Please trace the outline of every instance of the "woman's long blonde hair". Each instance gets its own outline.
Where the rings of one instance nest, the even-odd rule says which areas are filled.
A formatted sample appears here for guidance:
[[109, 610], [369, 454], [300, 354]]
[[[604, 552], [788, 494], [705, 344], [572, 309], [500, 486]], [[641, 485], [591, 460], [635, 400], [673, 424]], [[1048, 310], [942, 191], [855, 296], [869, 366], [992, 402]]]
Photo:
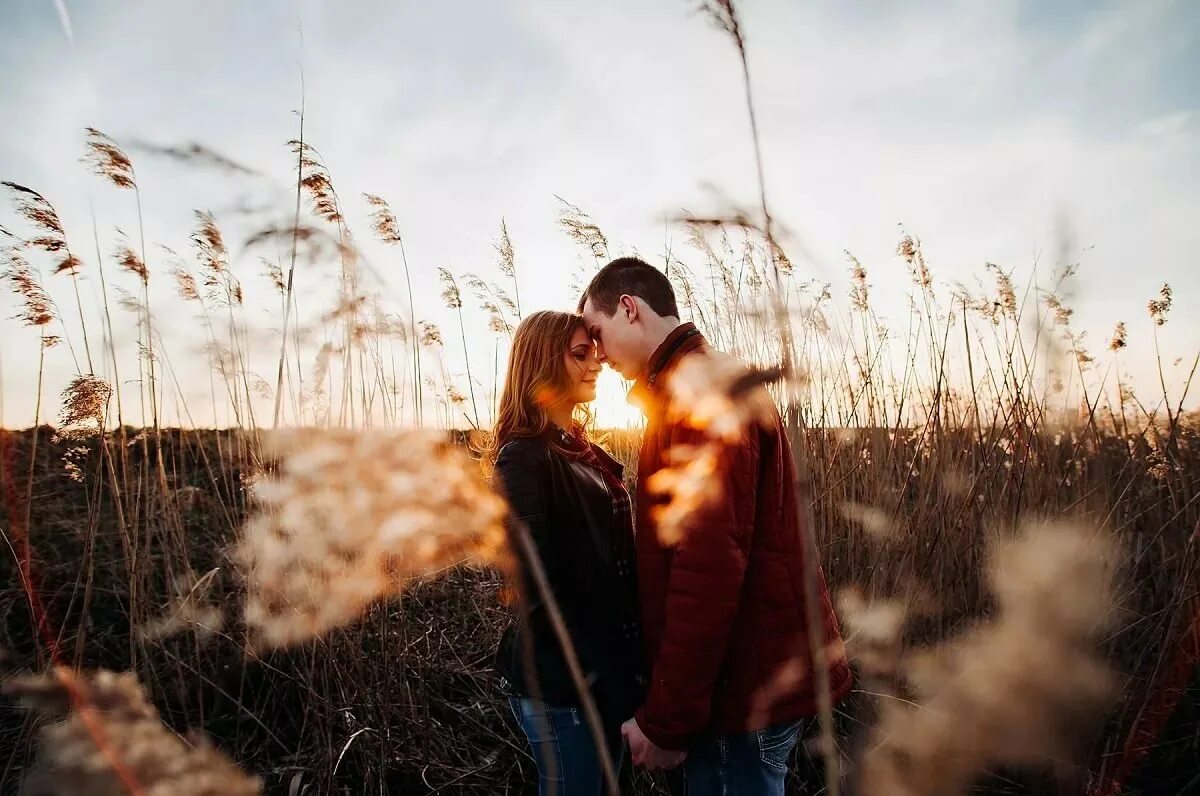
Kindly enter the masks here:
[[[524, 318], [514, 333], [496, 422], [483, 453], [484, 470], [490, 470], [501, 447], [513, 438], [541, 436], [551, 426], [550, 408], [566, 399], [570, 380], [564, 359], [573, 336], [584, 325], [580, 316], [556, 311], [539, 311]], [[591, 421], [585, 408], [576, 410], [584, 416], [579, 425], [584, 428]]]

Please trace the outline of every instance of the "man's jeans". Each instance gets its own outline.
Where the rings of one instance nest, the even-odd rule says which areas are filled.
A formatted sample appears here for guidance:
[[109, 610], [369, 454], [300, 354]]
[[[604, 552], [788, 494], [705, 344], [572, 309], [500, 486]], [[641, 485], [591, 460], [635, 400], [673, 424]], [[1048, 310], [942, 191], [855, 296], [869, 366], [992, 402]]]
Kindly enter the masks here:
[[810, 722], [801, 721], [777, 726], [758, 731], [722, 736], [704, 736], [695, 740], [691, 746], [684, 767], [687, 796], [784, 796], [789, 757], [796, 744], [802, 728], [809, 726]]
[[[604, 783], [600, 760], [592, 732], [581, 708], [553, 706], [527, 698], [510, 697], [510, 704], [517, 720], [529, 741], [539, 776], [539, 795], [544, 796], [601, 796]], [[606, 728], [608, 750], [615, 770], [620, 770], [623, 748], [619, 728]]]

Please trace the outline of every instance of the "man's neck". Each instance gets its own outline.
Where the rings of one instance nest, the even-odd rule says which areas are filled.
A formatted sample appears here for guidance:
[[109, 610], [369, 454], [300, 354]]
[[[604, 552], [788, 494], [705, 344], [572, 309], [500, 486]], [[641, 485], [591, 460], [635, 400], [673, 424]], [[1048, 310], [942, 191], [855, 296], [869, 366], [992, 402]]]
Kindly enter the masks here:
[[658, 317], [648, 322], [646, 339], [648, 348], [645, 354], [645, 360], [640, 370], [644, 377], [652, 364], [651, 359], [674, 330], [683, 324], [678, 318], [671, 316], [669, 317]]
[[658, 317], [648, 323], [647, 338], [648, 349], [645, 353], [646, 359], [642, 369], [643, 373], [650, 367], [652, 358], [673, 331], [681, 325], [681, 321], [674, 317]]

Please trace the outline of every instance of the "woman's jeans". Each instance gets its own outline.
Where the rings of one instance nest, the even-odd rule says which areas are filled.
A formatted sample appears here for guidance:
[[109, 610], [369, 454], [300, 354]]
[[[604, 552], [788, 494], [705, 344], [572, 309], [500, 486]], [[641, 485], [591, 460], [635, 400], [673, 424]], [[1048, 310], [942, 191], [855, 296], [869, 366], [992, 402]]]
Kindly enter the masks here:
[[[544, 796], [597, 796], [604, 791], [604, 778], [593, 734], [581, 708], [552, 706], [528, 698], [510, 697], [510, 705], [530, 744], [539, 775], [539, 795]], [[623, 753], [623, 744], [619, 726], [605, 729], [609, 755], [615, 771], [619, 770]]]

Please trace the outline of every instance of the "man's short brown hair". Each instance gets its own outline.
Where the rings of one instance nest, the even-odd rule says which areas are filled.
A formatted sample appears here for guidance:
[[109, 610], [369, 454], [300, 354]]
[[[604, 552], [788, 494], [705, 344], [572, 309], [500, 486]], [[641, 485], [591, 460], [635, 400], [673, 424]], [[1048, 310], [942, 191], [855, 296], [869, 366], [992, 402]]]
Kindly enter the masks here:
[[582, 312], [585, 303], [590, 298], [594, 306], [606, 316], [611, 316], [615, 313], [621, 295], [628, 295], [640, 298], [658, 315], [664, 317], [680, 317], [674, 292], [666, 275], [655, 267], [636, 257], [622, 257], [609, 262], [594, 276], [579, 300], [578, 311]]

